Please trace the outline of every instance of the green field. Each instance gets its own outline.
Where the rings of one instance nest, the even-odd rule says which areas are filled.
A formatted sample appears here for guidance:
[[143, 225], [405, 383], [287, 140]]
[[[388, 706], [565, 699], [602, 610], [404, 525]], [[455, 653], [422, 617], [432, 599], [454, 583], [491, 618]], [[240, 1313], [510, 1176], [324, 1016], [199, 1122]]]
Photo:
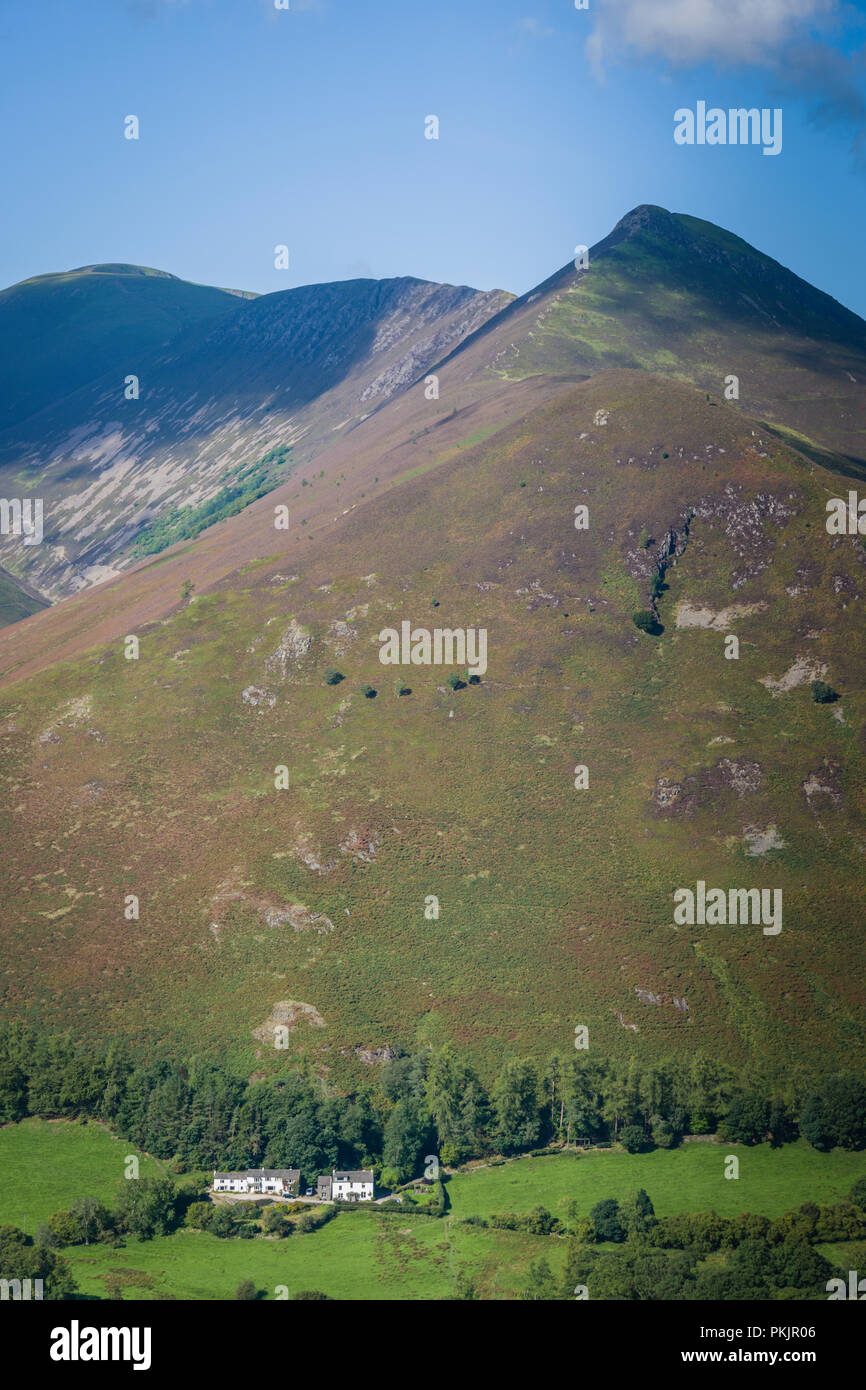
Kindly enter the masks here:
[[[648, 1154], [630, 1155], [617, 1151], [520, 1159], [505, 1164], [454, 1175], [447, 1186], [452, 1209], [461, 1216], [506, 1211], [526, 1212], [539, 1203], [563, 1219], [568, 1201], [576, 1200], [582, 1213], [604, 1198], [618, 1197], [642, 1186], [649, 1194], [659, 1217], [683, 1211], [714, 1211], [728, 1218], [745, 1211], [774, 1217], [808, 1200], [827, 1203], [845, 1198], [856, 1179], [866, 1175], [866, 1154], [836, 1150], [824, 1155], [800, 1141], [775, 1151], [767, 1144], [753, 1147], [692, 1142], [672, 1151], [656, 1150]], [[736, 1180], [724, 1178], [725, 1158], [731, 1153], [739, 1158], [739, 1176]]]
[[[566, 1240], [464, 1226], [459, 1218], [544, 1206], [562, 1218], [571, 1199], [586, 1213], [596, 1201], [645, 1186], [659, 1215], [714, 1209], [726, 1217], [745, 1210], [776, 1215], [807, 1200], [831, 1202], [845, 1196], [856, 1178], [866, 1175], [866, 1155], [839, 1151], [822, 1155], [801, 1142], [780, 1150], [704, 1144], [634, 1156], [615, 1151], [521, 1159], [453, 1175], [447, 1185], [451, 1211], [444, 1220], [425, 1219], [371, 1208], [341, 1214], [318, 1232], [282, 1239], [222, 1239], [190, 1229], [144, 1242], [130, 1237], [120, 1249], [99, 1245], [64, 1250], [82, 1294], [99, 1297], [229, 1299], [241, 1282], [251, 1278], [263, 1297], [279, 1298], [278, 1290], [318, 1289], [337, 1299], [435, 1300], [453, 1298], [458, 1275], [469, 1275], [484, 1298], [514, 1298], [525, 1284], [531, 1262], [543, 1254], [557, 1272], [566, 1258]], [[80, 1195], [94, 1195], [109, 1203], [122, 1176], [125, 1155], [136, 1150], [98, 1124], [32, 1120], [0, 1128], [0, 1222], [20, 1225], [26, 1212], [28, 1231]], [[724, 1157], [733, 1152], [740, 1159], [740, 1179], [724, 1180]], [[153, 1159], [141, 1155], [142, 1177], [161, 1171]], [[847, 1247], [827, 1247], [826, 1254], [842, 1259]]]
[[94, 1196], [110, 1207], [118, 1186], [124, 1179], [126, 1155], [138, 1155], [140, 1177], [153, 1177], [162, 1173], [165, 1167], [148, 1155], [143, 1155], [129, 1141], [116, 1138], [102, 1125], [92, 1122], [86, 1124], [30, 1118], [0, 1128], [0, 1223], [25, 1227], [30, 1235], [54, 1211], [67, 1207], [78, 1196]]
[[317, 1289], [338, 1300], [434, 1300], [452, 1298], [457, 1274], [465, 1268], [487, 1298], [513, 1297], [524, 1286], [530, 1262], [543, 1253], [557, 1270], [565, 1260], [566, 1243], [509, 1232], [492, 1232], [461, 1227], [457, 1221], [421, 1220], [369, 1210], [341, 1215], [318, 1232], [284, 1239], [220, 1239], [205, 1233], [186, 1231], [144, 1242], [130, 1239], [122, 1250], [94, 1246], [65, 1251], [82, 1293], [105, 1297], [113, 1278], [126, 1285], [126, 1296], [136, 1298], [229, 1299], [241, 1282], [250, 1278], [267, 1298], [286, 1297], [276, 1292], [281, 1285], [291, 1298], [300, 1289]]

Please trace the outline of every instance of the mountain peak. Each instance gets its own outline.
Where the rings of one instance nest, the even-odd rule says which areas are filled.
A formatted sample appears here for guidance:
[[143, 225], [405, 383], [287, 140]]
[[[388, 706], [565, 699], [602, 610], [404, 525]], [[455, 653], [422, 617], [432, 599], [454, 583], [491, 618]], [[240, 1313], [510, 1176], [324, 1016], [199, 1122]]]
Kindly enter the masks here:
[[169, 272], [155, 268], [128, 263], [97, 263], [76, 268], [67, 273], [74, 274], [105, 274], [125, 276], [142, 276], [162, 278], [175, 280], [179, 278]]
[[678, 224], [675, 215], [658, 205], [642, 204], [637, 206], [623, 216], [614, 226], [611, 235], [621, 231], [630, 236], [644, 230], [667, 231]]

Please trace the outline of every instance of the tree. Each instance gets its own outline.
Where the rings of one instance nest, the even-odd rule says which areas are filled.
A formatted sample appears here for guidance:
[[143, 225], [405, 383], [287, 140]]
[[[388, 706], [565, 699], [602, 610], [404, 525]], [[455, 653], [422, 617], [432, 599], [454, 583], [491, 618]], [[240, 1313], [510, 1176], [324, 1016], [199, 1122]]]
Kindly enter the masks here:
[[79, 1244], [83, 1239], [80, 1223], [69, 1210], [60, 1210], [49, 1215], [48, 1227], [57, 1245], [62, 1246]]
[[851, 1203], [866, 1212], [866, 1176], [858, 1179], [853, 1185], [848, 1195]]
[[120, 1228], [142, 1239], [149, 1239], [156, 1235], [167, 1235], [175, 1225], [176, 1209], [176, 1191], [170, 1179], [160, 1177], [151, 1179], [128, 1179], [120, 1187], [116, 1211], [117, 1223]]
[[830, 1262], [804, 1239], [788, 1239], [773, 1250], [772, 1262], [774, 1282], [777, 1288], [792, 1288], [803, 1291], [809, 1291], [815, 1298], [826, 1294], [826, 1282], [835, 1272]]
[[729, 1237], [732, 1245], [736, 1246], [748, 1239], [768, 1239], [771, 1223], [769, 1218], [763, 1214], [741, 1213], [731, 1219], [729, 1225]]
[[0, 1277], [9, 1280], [41, 1279], [43, 1283], [42, 1296], [44, 1300], [58, 1301], [72, 1298], [77, 1291], [77, 1286], [64, 1259], [49, 1246], [30, 1242], [23, 1232], [14, 1226], [0, 1226]]
[[653, 1144], [662, 1149], [670, 1149], [676, 1146], [680, 1137], [676, 1127], [666, 1118], [657, 1118], [652, 1126], [651, 1135]]
[[97, 1200], [89, 1196], [76, 1198], [69, 1210], [70, 1216], [77, 1221], [80, 1231], [80, 1237], [87, 1246], [93, 1241], [99, 1241], [112, 1232], [114, 1225], [113, 1214]]
[[686, 1091], [686, 1105], [689, 1112], [691, 1133], [712, 1133], [720, 1116], [724, 1111], [730, 1092], [730, 1085], [727, 1069], [714, 1060], [699, 1054], [693, 1059]]
[[593, 1224], [597, 1240], [601, 1242], [609, 1241], [620, 1242], [624, 1240], [625, 1232], [620, 1217], [619, 1203], [614, 1197], [599, 1202], [590, 1210], [589, 1217]]
[[781, 1099], [776, 1098], [770, 1103], [768, 1126], [771, 1146], [776, 1149], [786, 1143], [793, 1142], [797, 1136], [797, 1128], [789, 1109]]
[[429, 1118], [419, 1110], [414, 1101], [407, 1099], [398, 1102], [389, 1116], [385, 1126], [383, 1145], [383, 1167], [393, 1170], [397, 1175], [398, 1182], [408, 1181], [415, 1173], [430, 1133]]
[[506, 1153], [529, 1148], [537, 1144], [541, 1129], [537, 1074], [533, 1065], [528, 1059], [506, 1061], [494, 1085], [493, 1098], [496, 1140]]
[[275, 1205], [267, 1208], [263, 1214], [262, 1227], [266, 1233], [282, 1237], [289, 1235], [292, 1229], [291, 1223], [287, 1218], [284, 1211], [279, 1206]]
[[811, 692], [813, 701], [817, 703], [831, 703], [836, 701], [839, 697], [838, 692], [825, 682], [820, 680], [815, 680], [811, 682]]
[[327, 685], [334, 686], [344, 680], [343, 674], [338, 670], [334, 668], [328, 668], [324, 674], [324, 680]]
[[572, 1141], [578, 1138], [592, 1139], [605, 1132], [604, 1108], [604, 1092], [607, 1080], [604, 1064], [576, 1054], [566, 1066], [563, 1077], [565, 1100], [564, 1119], [567, 1139]]
[[234, 1294], [234, 1300], [239, 1301], [256, 1301], [259, 1297], [259, 1293], [253, 1280], [247, 1279], [238, 1284]]
[[487, 1099], [477, 1075], [470, 1065], [458, 1057], [453, 1047], [447, 1045], [434, 1055], [429, 1066], [426, 1079], [426, 1106], [436, 1127], [439, 1156], [444, 1164], [453, 1164], [478, 1155], [482, 1150], [482, 1131], [487, 1119]]
[[619, 1133], [619, 1140], [628, 1153], [633, 1154], [642, 1151], [645, 1146], [645, 1137], [642, 1128], [637, 1125], [625, 1125]]
[[210, 1201], [197, 1201], [191, 1203], [187, 1209], [184, 1218], [184, 1224], [192, 1229], [208, 1230], [216, 1209]]
[[236, 1227], [236, 1216], [232, 1207], [228, 1205], [221, 1205], [216, 1207], [208, 1227], [210, 1233], [220, 1238], [224, 1238], [234, 1235]]
[[14, 1063], [3, 1060], [0, 1064], [0, 1123], [16, 1122], [27, 1114], [26, 1077], [21, 1068]]
[[658, 635], [662, 630], [655, 613], [651, 610], [637, 610], [632, 614], [632, 619], [636, 627], [640, 630], [650, 635]]
[[542, 1257], [531, 1264], [528, 1282], [521, 1295], [522, 1299], [528, 1301], [548, 1301], [558, 1298], [557, 1287], [549, 1264], [546, 1258]]
[[852, 1073], [828, 1077], [820, 1088], [805, 1098], [800, 1117], [800, 1129], [802, 1134], [814, 1148], [829, 1149], [837, 1146], [849, 1149], [858, 1149], [866, 1146], [866, 1083]]
[[728, 1111], [721, 1123], [719, 1129], [723, 1138], [730, 1142], [749, 1144], [755, 1144], [765, 1141], [768, 1132], [770, 1107], [768, 1102], [763, 1096], [756, 1092], [741, 1091], [732, 1098]]
[[625, 1231], [627, 1238], [641, 1237], [647, 1235], [656, 1223], [656, 1219], [653, 1204], [646, 1191], [642, 1188], [629, 1194], [620, 1204], [619, 1213], [621, 1224]]

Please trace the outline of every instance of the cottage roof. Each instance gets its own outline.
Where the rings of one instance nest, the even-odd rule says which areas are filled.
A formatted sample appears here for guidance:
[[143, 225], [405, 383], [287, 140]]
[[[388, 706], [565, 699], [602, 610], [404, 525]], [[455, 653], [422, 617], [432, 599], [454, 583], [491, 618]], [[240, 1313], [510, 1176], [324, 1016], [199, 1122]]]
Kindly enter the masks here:
[[269, 1179], [282, 1178], [292, 1182], [297, 1181], [300, 1176], [300, 1170], [294, 1169], [248, 1169], [232, 1172], [219, 1172], [214, 1169], [214, 1179], [248, 1179], [265, 1178]]

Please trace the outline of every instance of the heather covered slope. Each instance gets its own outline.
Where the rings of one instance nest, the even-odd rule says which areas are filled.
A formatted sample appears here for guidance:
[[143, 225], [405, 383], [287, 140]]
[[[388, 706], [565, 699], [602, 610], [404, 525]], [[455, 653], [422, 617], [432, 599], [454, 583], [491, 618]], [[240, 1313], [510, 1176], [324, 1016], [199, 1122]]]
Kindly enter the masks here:
[[862, 477], [866, 472], [866, 322], [734, 234], [711, 223], [644, 204], [622, 218], [610, 235], [590, 250], [588, 269], [576, 270], [571, 262], [530, 293], [516, 300], [458, 351], [457, 358], [477, 372], [494, 372], [511, 381], [537, 372], [588, 375], [610, 367], [641, 368], [694, 384], [718, 399], [730, 375], [739, 378], [739, 407], [748, 415], [798, 431], [801, 441], [834, 452]]
[[[130, 267], [95, 267], [68, 277], [43, 277], [0, 295], [0, 324], [25, 319], [21, 371], [38, 392], [24, 419], [0, 417], [0, 488], [13, 495], [38, 492], [46, 501], [46, 541], [22, 555], [0, 540], [0, 563], [25, 567], [29, 582], [54, 600], [121, 572], [171, 539], [226, 497], [236, 509], [305, 473], [332, 489], [352, 471], [351, 459], [374, 436], [386, 454], [399, 443], [402, 422], [422, 431], [527, 380], [546, 395], [610, 367], [641, 369], [693, 384], [718, 400], [737, 378], [737, 407], [812, 458], [860, 478], [866, 471], [866, 326], [857, 316], [733, 234], [701, 220], [644, 204], [630, 212], [590, 253], [587, 270], [569, 264], [519, 300], [498, 289], [487, 292], [412, 279], [346, 281], [245, 298]], [[167, 294], [191, 300], [181, 329], [167, 342], [162, 302]], [[133, 297], [105, 314], [106, 285]], [[439, 378], [439, 399], [424, 400], [424, 380], [432, 370]], [[124, 383], [129, 372], [139, 379], [139, 398], [125, 399]], [[52, 336], [52, 303], [62, 290], [64, 308]], [[500, 425], [523, 409], [520, 396], [515, 409], [503, 404]], [[86, 367], [66, 370], [65, 359], [83, 357]], [[101, 312], [88, 310], [97, 286]]]
[[[848, 487], [725, 404], [644, 371], [605, 371], [433, 466], [419, 446], [412, 475], [305, 542], [275, 533], [263, 498], [256, 545], [245, 513], [151, 570], [181, 579], [186, 561], [243, 535], [248, 558], [209, 592], [150, 624], [122, 626], [141, 640], [140, 660], [126, 661], [118, 639], [1, 691], [3, 1011], [184, 1052], [209, 1052], [254, 1071], [281, 1071], [304, 1059], [336, 1081], [365, 1074], [359, 1052], [454, 1038], [491, 1071], [506, 1053], [568, 1049], [578, 1023], [606, 1053], [704, 1051], [787, 1075], [863, 1064], [864, 653], [858, 640], [866, 558], [860, 539], [826, 535], [825, 502]], [[446, 668], [381, 666], [377, 633], [406, 619], [418, 627], [486, 627], [490, 661], [481, 683], [451, 691]], [[674, 927], [673, 890], [701, 879], [711, 886], [782, 889], [784, 929], [766, 937], [759, 926]], [[650, 604], [655, 574], [662, 635], [636, 630], [631, 613]], [[125, 594], [139, 593], [146, 567], [111, 587], [121, 621]], [[819, 674], [842, 695], [833, 705], [815, 704], [808, 682]], [[55, 613], [27, 621], [18, 634], [36, 643]], [[724, 659], [725, 633], [740, 637], [739, 661]], [[139, 920], [124, 918], [125, 894], [139, 897]], [[575, 505], [589, 507], [589, 530], [573, 527]], [[287, 1051], [269, 1043], [279, 1023], [289, 1028]], [[574, 789], [576, 765], [589, 768], [589, 789]], [[274, 789], [276, 767], [288, 768], [289, 788]], [[424, 918], [430, 894], [439, 899], [439, 918]], [[83, 613], [100, 591], [73, 600]], [[329, 667], [346, 678], [327, 686]]]

